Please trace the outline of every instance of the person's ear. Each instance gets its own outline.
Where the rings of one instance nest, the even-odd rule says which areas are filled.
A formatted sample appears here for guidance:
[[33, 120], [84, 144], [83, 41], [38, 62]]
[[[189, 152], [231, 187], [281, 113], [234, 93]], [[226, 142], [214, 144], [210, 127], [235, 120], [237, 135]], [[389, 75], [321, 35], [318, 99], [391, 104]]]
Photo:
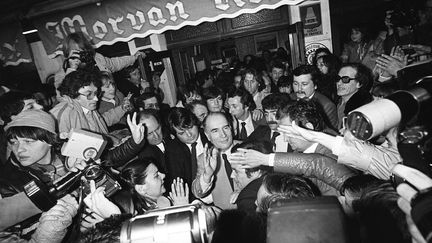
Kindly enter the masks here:
[[145, 195], [147, 192], [147, 185], [138, 184], [134, 186], [135, 190], [141, 195]]
[[309, 122], [308, 121], [305, 125], [306, 128], [310, 130], [314, 130], [314, 126]]
[[356, 82], [356, 87], [359, 89], [363, 86], [359, 83], [361, 82]]

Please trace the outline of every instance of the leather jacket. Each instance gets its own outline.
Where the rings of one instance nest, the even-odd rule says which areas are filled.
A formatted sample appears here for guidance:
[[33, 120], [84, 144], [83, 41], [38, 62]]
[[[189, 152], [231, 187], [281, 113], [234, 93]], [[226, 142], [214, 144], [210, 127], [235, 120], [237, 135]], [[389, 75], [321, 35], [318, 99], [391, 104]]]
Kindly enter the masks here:
[[104, 162], [102, 163], [106, 166], [117, 168], [122, 166], [137, 156], [142, 149], [146, 143], [146, 139], [143, 139], [141, 143], [137, 144], [135, 142], [131, 136], [130, 138], [123, 143], [115, 147], [108, 150], [104, 153], [102, 157]]
[[[274, 171], [278, 172], [287, 173], [304, 176], [308, 178], [317, 179], [326, 184], [339, 191], [345, 180], [355, 175], [355, 171], [342, 164], [338, 164], [336, 160], [321, 154], [313, 153], [303, 154], [305, 153], [275, 153], [274, 166]], [[326, 190], [319, 183], [317, 185], [321, 191]]]

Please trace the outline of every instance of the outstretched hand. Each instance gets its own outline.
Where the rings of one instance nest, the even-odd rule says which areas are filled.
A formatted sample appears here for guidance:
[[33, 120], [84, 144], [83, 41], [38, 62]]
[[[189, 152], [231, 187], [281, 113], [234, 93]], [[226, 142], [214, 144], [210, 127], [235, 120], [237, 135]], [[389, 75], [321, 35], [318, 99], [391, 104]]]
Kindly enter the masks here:
[[136, 118], [136, 112], [134, 112], [131, 120], [130, 115], [129, 113], [127, 116], [127, 123], [131, 131], [133, 139], [136, 144], [140, 144], [145, 137], [145, 128], [142, 123], [137, 123]]
[[178, 177], [178, 178], [175, 179], [171, 185], [171, 191], [169, 194], [173, 201], [173, 205], [177, 206], [189, 204], [189, 189], [187, 183], [184, 183], [182, 179]]
[[133, 110], [133, 106], [130, 100], [132, 96], [132, 93], [130, 93], [125, 97], [124, 98], [122, 102], [122, 107], [124, 111], [131, 111]]
[[253, 120], [255, 121], [260, 120], [263, 116], [263, 112], [261, 110], [257, 109], [255, 109], [254, 111], [253, 109], [252, 116]]
[[309, 141], [313, 141], [315, 138], [314, 132], [310, 130], [299, 127], [295, 122], [293, 120], [291, 125], [279, 125], [277, 130], [287, 136], [305, 140]]
[[254, 168], [263, 165], [268, 166], [269, 156], [269, 154], [264, 154], [255, 150], [249, 149], [245, 149], [239, 148], [236, 153], [233, 153], [228, 156], [228, 159], [231, 164], [240, 166], [240, 168]]
[[213, 148], [208, 148], [208, 144], [207, 143], [204, 147], [204, 175], [203, 173], [204, 180], [205, 182], [210, 183], [212, 177], [216, 169], [217, 163], [217, 149]]

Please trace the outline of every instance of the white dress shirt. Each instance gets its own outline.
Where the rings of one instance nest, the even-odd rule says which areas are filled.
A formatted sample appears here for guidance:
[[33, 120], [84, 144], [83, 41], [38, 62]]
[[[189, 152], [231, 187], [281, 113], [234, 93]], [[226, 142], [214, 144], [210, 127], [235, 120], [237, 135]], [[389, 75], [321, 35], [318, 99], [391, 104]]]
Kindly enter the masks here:
[[[198, 156], [202, 154], [204, 151], [204, 144], [203, 146], [202, 141], [200, 135], [200, 133], [196, 141], [197, 145], [196, 146], [196, 156], [198, 159]], [[191, 152], [192, 152], [192, 144], [186, 144]]]
[[[280, 133], [280, 135], [276, 137], [275, 142], [276, 147], [274, 151], [272, 152], [287, 152], [288, 145], [288, 141], [287, 143], [284, 138], [284, 134], [282, 133]], [[271, 130], [270, 138], [271, 136], [272, 138], [275, 131]]]
[[241, 132], [242, 126], [242, 122], [243, 122], [247, 123], [245, 125], [247, 136], [251, 136], [249, 135], [254, 131], [254, 127], [252, 121], [252, 115], [249, 111], [248, 114], [248, 116], [245, 121], [238, 119], [239, 125], [238, 123], [239, 127], [238, 131]]

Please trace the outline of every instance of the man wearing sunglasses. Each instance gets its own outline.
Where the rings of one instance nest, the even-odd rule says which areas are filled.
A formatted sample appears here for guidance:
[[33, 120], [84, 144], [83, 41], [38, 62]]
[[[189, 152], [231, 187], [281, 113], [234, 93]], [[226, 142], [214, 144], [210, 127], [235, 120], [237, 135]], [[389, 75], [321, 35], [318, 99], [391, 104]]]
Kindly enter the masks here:
[[318, 106], [319, 110], [322, 111], [322, 116], [327, 127], [335, 131], [337, 127], [337, 114], [336, 105], [328, 98], [322, 94], [316, 91], [317, 87], [317, 83], [319, 78], [319, 73], [318, 69], [314, 66], [310, 65], [301, 65], [293, 70], [293, 90], [295, 94], [297, 99], [302, 99], [311, 100], [315, 102]]
[[351, 111], [359, 107], [372, 101], [373, 100], [371, 95], [369, 92], [371, 86], [373, 82], [373, 78], [371, 70], [365, 66], [361, 64], [357, 63], [348, 63], [343, 65], [338, 74], [339, 77], [336, 83], [337, 91], [337, 95], [340, 97], [337, 105], [338, 123], [337, 129], [341, 129], [343, 126], [343, 118]]

